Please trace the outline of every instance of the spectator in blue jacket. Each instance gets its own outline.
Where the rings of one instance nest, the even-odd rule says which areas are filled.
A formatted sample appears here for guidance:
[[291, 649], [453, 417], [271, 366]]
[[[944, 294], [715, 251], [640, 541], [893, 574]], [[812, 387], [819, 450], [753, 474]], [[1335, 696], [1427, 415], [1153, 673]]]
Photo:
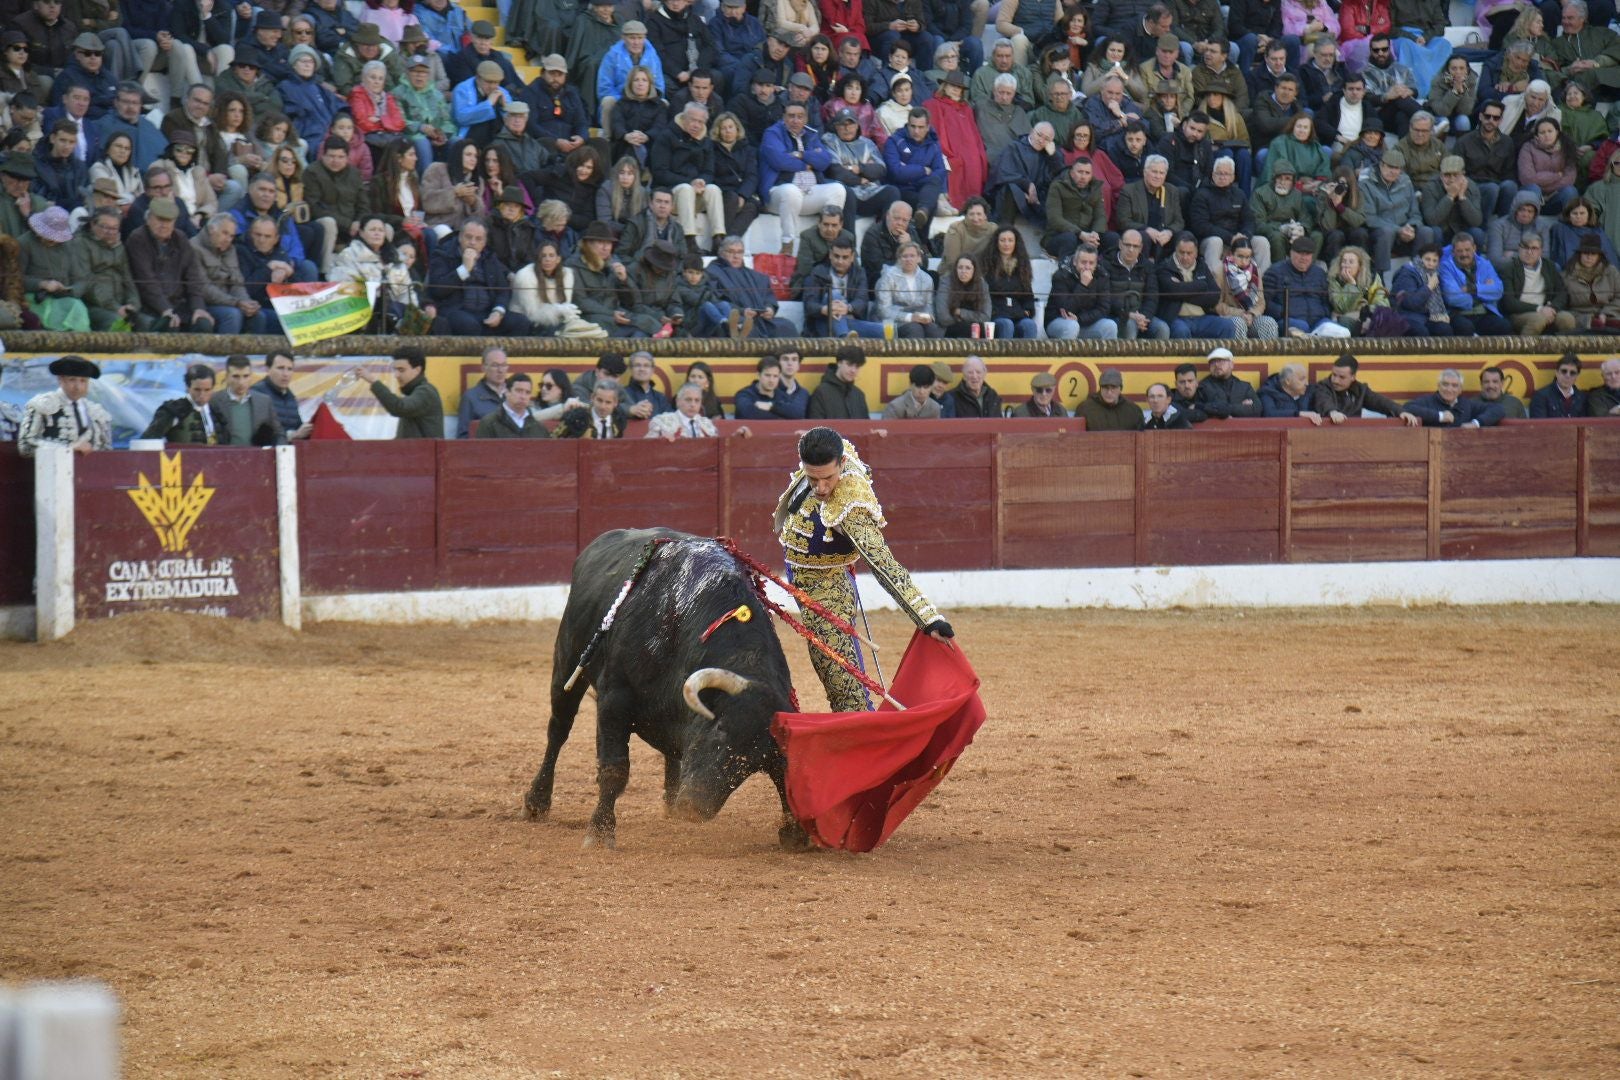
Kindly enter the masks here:
[[1446, 369], [1439, 375], [1437, 392], [1413, 400], [1405, 405], [1405, 411], [1418, 417], [1424, 426], [1437, 427], [1479, 427], [1496, 426], [1504, 417], [1502, 405], [1477, 398], [1463, 398], [1462, 393], [1463, 377], [1457, 369]]
[[1572, 352], [1566, 352], [1558, 361], [1554, 382], [1536, 392], [1531, 398], [1529, 414], [1531, 418], [1573, 418], [1587, 415], [1586, 394], [1575, 386], [1581, 370], [1581, 360]]
[[307, 147], [318, 147], [323, 141], [337, 112], [344, 107], [344, 102], [320, 83], [318, 77], [320, 58], [315, 49], [303, 44], [293, 47], [290, 56], [291, 76], [277, 84], [277, 88], [282, 97], [286, 112]]
[[596, 94], [599, 103], [601, 126], [610, 130], [613, 105], [622, 94], [631, 70], [639, 65], [650, 70], [659, 98], [667, 94], [662, 64], [657, 52], [648, 46], [646, 26], [637, 19], [625, 23], [621, 30], [621, 40], [606, 52], [597, 69]]
[[759, 361], [757, 366], [758, 378], [755, 382], [737, 392], [734, 410], [736, 419], [748, 421], [790, 419], [780, 408], [786, 403], [787, 395], [782, 389], [781, 361], [776, 356], [766, 356]]
[[83, 202], [83, 191], [89, 184], [88, 165], [76, 156], [77, 129], [72, 120], [60, 119], [55, 122], [35, 153], [35, 165], [38, 175], [34, 190], [51, 203], [68, 210], [77, 209]]
[[527, 317], [518, 312], [507, 310], [510, 299], [508, 271], [487, 248], [487, 228], [480, 220], [464, 223], [456, 242], [442, 241], [433, 253], [429, 278], [430, 294], [438, 312], [433, 332], [465, 336], [492, 335], [521, 336], [531, 333], [531, 325]]
[[459, 5], [451, 0], [419, 0], [413, 10], [418, 22], [430, 39], [439, 43], [439, 51], [447, 55], [461, 49], [463, 38], [470, 34], [471, 24], [469, 18]]
[[802, 363], [802, 355], [797, 348], [785, 348], [778, 351], [781, 374], [781, 385], [775, 396], [781, 400], [781, 404], [773, 406], [772, 412], [783, 418], [802, 419], [806, 417], [810, 396], [809, 391], [798, 384], [797, 379]]
[[55, 76], [50, 90], [49, 105], [59, 104], [66, 90], [74, 86], [83, 86], [90, 92], [91, 102], [87, 115], [91, 121], [99, 120], [112, 106], [118, 83], [105, 60], [105, 45], [97, 35], [88, 31], [78, 35], [74, 43], [74, 51], [68, 62]]
[[156, 125], [143, 117], [142, 110], [146, 104], [155, 104], [138, 82], [125, 82], [118, 85], [112, 107], [96, 125], [99, 144], [105, 146], [110, 135], [117, 133], [125, 134], [132, 140], [132, 162], [141, 172], [161, 157], [167, 146], [167, 140]]
[[922, 108], [912, 108], [904, 129], [896, 132], [888, 139], [883, 149], [888, 181], [898, 187], [902, 199], [924, 214], [934, 214], [944, 196], [949, 179], [946, 163], [937, 134], [931, 129], [930, 114]]
[[493, 138], [501, 124], [501, 117], [511, 98], [502, 83], [501, 68], [490, 60], [479, 63], [474, 76], [463, 81], [454, 88], [452, 99], [452, 118], [458, 126], [457, 139], [467, 139], [475, 127], [486, 133], [484, 143]]
[[725, 77], [727, 86], [734, 94], [737, 88], [730, 73], [752, 54], [757, 52], [766, 39], [766, 33], [759, 19], [747, 12], [745, 0], [721, 0], [720, 12], [709, 20], [708, 29], [718, 56], [717, 67]]
[[1290, 336], [1349, 337], [1350, 330], [1333, 320], [1329, 298], [1327, 273], [1315, 258], [1314, 244], [1308, 236], [1300, 236], [1292, 242], [1288, 258], [1274, 263], [1266, 272], [1263, 279], [1267, 315], [1275, 320], [1280, 328]]
[[783, 119], [766, 130], [759, 153], [760, 197], [767, 207], [779, 215], [783, 253], [791, 254], [796, 236], [802, 228], [800, 214], [817, 214], [828, 205], [843, 207], [848, 192], [843, 185], [827, 179], [827, 171], [834, 161], [832, 153], [823, 143], [818, 132], [808, 126], [808, 114], [805, 105], [794, 103], [784, 107]]
[[1439, 270], [1442, 290], [1456, 336], [1503, 336], [1514, 334], [1512, 325], [1501, 313], [1498, 305], [1504, 295], [1504, 285], [1494, 266], [1487, 259], [1479, 258], [1477, 244], [1472, 235], [1465, 232], [1456, 234], [1451, 245], [1443, 252]]
[[1322, 416], [1312, 409], [1312, 391], [1307, 370], [1302, 364], [1291, 362], [1263, 381], [1259, 389], [1262, 416], [1269, 418], [1305, 418], [1317, 426], [1322, 425]]

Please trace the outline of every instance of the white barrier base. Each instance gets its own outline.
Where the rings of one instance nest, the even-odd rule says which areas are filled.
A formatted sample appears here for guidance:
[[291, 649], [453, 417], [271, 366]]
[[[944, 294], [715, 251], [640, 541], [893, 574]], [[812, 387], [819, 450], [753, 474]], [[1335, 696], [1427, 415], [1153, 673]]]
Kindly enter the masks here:
[[[917, 573], [914, 577], [927, 596], [944, 611], [981, 607], [1150, 610], [1210, 608], [1275, 608], [1593, 603], [1620, 604], [1620, 558], [1565, 558], [1555, 559], [1020, 570]], [[356, 622], [386, 624], [439, 623], [466, 624], [483, 620], [530, 621], [562, 617], [569, 591], [567, 585], [302, 597], [302, 619], [307, 622]], [[34, 637], [34, 607], [0, 607], [0, 638], [30, 640]], [[868, 574], [857, 577], [863, 602], [871, 610], [892, 610], [896, 605]], [[792, 602], [772, 588], [778, 602]]]
[[36, 635], [36, 609], [32, 606], [0, 607], [0, 639], [9, 640], [34, 640]]
[[[914, 575], [919, 586], [943, 611], [981, 607], [1130, 609], [1397, 606], [1583, 603], [1620, 603], [1620, 558], [1569, 558], [1562, 559], [1021, 570], [921, 573]], [[529, 620], [561, 617], [569, 589], [561, 585], [499, 589], [303, 597], [305, 620], [389, 623], [446, 622], [461, 624], [482, 620]], [[869, 575], [858, 576], [861, 596], [868, 609], [893, 609], [896, 605]]]

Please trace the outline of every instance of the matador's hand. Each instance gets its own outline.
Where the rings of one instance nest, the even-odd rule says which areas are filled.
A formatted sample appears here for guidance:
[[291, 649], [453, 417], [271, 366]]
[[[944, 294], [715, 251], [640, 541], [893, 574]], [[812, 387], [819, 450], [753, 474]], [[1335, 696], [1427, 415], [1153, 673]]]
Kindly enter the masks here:
[[944, 620], [940, 619], [929, 624], [924, 628], [926, 632], [938, 640], [946, 640], [954, 637], [954, 631], [950, 624]]

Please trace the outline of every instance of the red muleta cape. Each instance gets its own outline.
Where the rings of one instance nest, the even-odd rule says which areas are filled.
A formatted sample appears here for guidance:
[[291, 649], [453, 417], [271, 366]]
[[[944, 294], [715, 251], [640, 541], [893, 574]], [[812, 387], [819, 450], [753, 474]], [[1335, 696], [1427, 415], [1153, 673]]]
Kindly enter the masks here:
[[875, 712], [813, 714], [778, 713], [771, 728], [787, 759], [786, 789], [789, 807], [817, 846], [864, 852], [880, 846], [948, 772], [986, 718], [978, 693], [980, 680], [959, 647], [937, 641], [917, 629], [890, 686], [891, 695], [908, 707], [902, 712], [885, 703]]

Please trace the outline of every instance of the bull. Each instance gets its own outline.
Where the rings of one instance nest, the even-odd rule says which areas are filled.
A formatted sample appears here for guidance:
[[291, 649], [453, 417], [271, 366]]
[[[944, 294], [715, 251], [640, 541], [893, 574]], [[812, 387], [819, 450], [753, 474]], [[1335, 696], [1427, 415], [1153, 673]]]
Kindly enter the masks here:
[[[576, 560], [568, 600], [555, 640], [549, 726], [544, 758], [524, 801], [527, 817], [535, 820], [550, 813], [557, 756], [568, 738], [588, 683], [597, 695], [597, 800], [584, 845], [616, 846], [616, 803], [629, 778], [629, 740], [634, 734], [665, 756], [664, 801], [669, 816], [698, 822], [714, 818], [732, 793], [752, 774], [764, 771], [774, 783], [783, 809], [778, 841], [787, 849], [807, 846], [808, 838], [787, 807], [784, 757], [770, 730], [774, 714], [790, 708], [791, 678], [775, 629], [745, 573], [730, 554], [714, 541], [662, 529], [609, 531], [595, 539]], [[570, 690], [565, 684], [638, 559], [653, 539], [663, 539], [619, 609], [614, 624]], [[746, 607], [749, 619], [729, 618], [705, 642], [699, 639], [717, 618]]]

